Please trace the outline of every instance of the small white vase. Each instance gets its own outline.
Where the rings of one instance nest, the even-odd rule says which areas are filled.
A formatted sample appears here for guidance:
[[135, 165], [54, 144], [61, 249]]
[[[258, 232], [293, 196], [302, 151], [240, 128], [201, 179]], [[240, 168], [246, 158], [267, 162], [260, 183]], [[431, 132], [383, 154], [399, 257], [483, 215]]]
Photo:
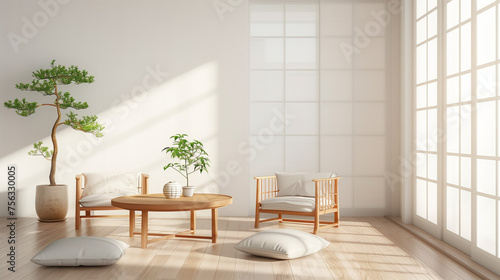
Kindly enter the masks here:
[[194, 193], [194, 186], [183, 186], [182, 189], [182, 195], [185, 197], [192, 197]]
[[169, 181], [168, 183], [164, 185], [163, 190], [163, 192], [166, 198], [168, 199], [177, 198], [181, 196], [182, 192], [182, 188], [180, 184], [175, 182], [176, 181]]

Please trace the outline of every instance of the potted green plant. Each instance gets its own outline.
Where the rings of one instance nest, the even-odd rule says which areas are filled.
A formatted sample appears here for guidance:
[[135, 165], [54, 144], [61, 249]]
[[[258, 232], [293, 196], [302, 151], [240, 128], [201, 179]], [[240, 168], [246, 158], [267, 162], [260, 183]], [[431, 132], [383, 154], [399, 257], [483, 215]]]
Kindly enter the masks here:
[[57, 87], [72, 84], [92, 83], [94, 80], [94, 76], [89, 76], [87, 70], [81, 70], [76, 66], [73, 65], [69, 67], [54, 64], [56, 60], [52, 60], [50, 69], [42, 69], [32, 72], [33, 79], [31, 83], [22, 83], [16, 84], [16, 88], [25, 91], [40, 92], [43, 96], [54, 97], [53, 102], [40, 104], [37, 102], [27, 102], [25, 98], [6, 101], [3, 105], [7, 108], [16, 110], [17, 115], [27, 117], [35, 113], [37, 108], [42, 107], [52, 108], [56, 111], [57, 116], [51, 130], [52, 151], [41, 142], [34, 143], [34, 149], [28, 153], [33, 156], [41, 156], [51, 162], [51, 166], [49, 176], [49, 185], [38, 185], [36, 189], [36, 211], [40, 221], [51, 222], [65, 220], [68, 208], [68, 198], [67, 185], [60, 185], [56, 183], [55, 176], [58, 151], [58, 144], [56, 136], [57, 129], [61, 126], [65, 125], [77, 130], [84, 132], [91, 133], [97, 137], [102, 137], [103, 126], [97, 122], [97, 118], [95, 115], [78, 118], [78, 115], [71, 111], [66, 115], [68, 119], [62, 120], [61, 110], [70, 108], [78, 110], [89, 108], [87, 102], [78, 102], [71, 96], [69, 92], [63, 92]]
[[194, 191], [194, 186], [189, 186], [189, 175], [198, 171], [202, 173], [203, 171], [208, 172], [208, 168], [210, 165], [210, 161], [202, 143], [197, 140], [190, 141], [187, 139], [188, 135], [186, 134], [177, 134], [170, 137], [173, 141], [172, 146], [166, 147], [162, 150], [173, 159], [177, 159], [179, 162], [171, 162], [162, 168], [165, 170], [171, 168], [180, 173], [186, 180], [186, 186], [183, 186], [183, 196], [192, 196]]

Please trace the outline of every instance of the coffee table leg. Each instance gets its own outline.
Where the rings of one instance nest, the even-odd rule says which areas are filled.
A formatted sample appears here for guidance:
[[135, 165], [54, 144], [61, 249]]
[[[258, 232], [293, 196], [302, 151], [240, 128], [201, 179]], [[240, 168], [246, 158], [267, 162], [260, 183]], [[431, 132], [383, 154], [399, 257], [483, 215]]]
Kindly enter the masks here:
[[195, 211], [189, 211], [191, 212], [190, 217], [190, 229], [191, 229], [193, 234], [195, 233], [196, 223], [196, 218]]
[[218, 232], [217, 223], [217, 208], [213, 208], [215, 209], [212, 209], [212, 243], [216, 243], [217, 237], [217, 230]]
[[148, 211], [142, 211], [141, 226], [141, 248], [147, 248], [148, 234]]
[[129, 237], [133, 237], [134, 233], [135, 225], [135, 210], [130, 210], [129, 217]]

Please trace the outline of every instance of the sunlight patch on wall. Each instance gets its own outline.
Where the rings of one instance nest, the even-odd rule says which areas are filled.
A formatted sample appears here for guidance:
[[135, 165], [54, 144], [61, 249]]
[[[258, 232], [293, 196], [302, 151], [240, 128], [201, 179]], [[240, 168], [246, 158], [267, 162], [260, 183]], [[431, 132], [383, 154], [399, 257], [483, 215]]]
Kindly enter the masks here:
[[[161, 150], [171, 143], [170, 136], [179, 133], [186, 133], [193, 139], [201, 140], [212, 159], [211, 172], [217, 170], [218, 140], [218, 66], [216, 62], [208, 62], [187, 72], [175, 76], [165, 72], [148, 80], [157, 82], [154, 87], [147, 88], [143, 85], [131, 86], [132, 91], [121, 94], [114, 93], [117, 97], [108, 110], [97, 114], [100, 120], [106, 127], [103, 138], [99, 138], [63, 127], [59, 129], [57, 136], [59, 145], [58, 169], [56, 173], [57, 183], [69, 185], [69, 209], [74, 209], [74, 175], [84, 172], [112, 172], [121, 171], [144, 172], [150, 174], [150, 193], [160, 193], [164, 184], [171, 180], [184, 182], [183, 177], [174, 171], [162, 171], [169, 159]], [[19, 186], [18, 190], [20, 207], [18, 216], [36, 216], [34, 208], [34, 195], [35, 185], [48, 183], [50, 163], [42, 158], [32, 158], [27, 153], [33, 147], [29, 145], [0, 158], [0, 165], [16, 164], [19, 168]], [[197, 187], [196, 192], [217, 192], [218, 188], [209, 175], [198, 173], [189, 178]], [[43, 140], [46, 145], [51, 146], [50, 137], [43, 139], [33, 139], [33, 141]], [[146, 71], [144, 82], [151, 72]], [[68, 216], [73, 216], [75, 211], [69, 211]], [[5, 212], [0, 212], [0, 216], [6, 216]]]

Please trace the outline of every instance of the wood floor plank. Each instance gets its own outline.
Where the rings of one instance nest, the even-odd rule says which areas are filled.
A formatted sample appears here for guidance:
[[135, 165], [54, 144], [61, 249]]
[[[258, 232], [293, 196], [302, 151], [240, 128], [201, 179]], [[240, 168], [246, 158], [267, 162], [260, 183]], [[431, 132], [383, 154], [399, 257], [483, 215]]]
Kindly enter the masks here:
[[209, 242], [193, 242], [193, 245], [183, 264], [180, 268], [177, 274], [176, 279], [182, 280], [183, 279], [195, 279], [199, 267], [200, 267], [205, 251], [208, 246]]
[[333, 279], [333, 276], [328, 268], [326, 264], [322, 259], [320, 254], [313, 254], [306, 258], [305, 257], [308, 266], [309, 268], [313, 273], [313, 278], [316, 280], [326, 280]]
[[149, 263], [147, 268], [140, 276], [141, 279], [156, 279], [163, 278], [162, 276], [166, 274], [168, 275], [169, 273], [165, 264], [169, 261], [172, 256], [173, 259], [172, 255], [155, 255]]
[[421, 247], [422, 243], [414, 237], [409, 236], [404, 238], [397, 236], [393, 236], [392, 239], [397, 240], [400, 247], [410, 253], [414, 258], [422, 263], [422, 265], [428, 266], [432, 272], [446, 279], [481, 279], [469, 271], [464, 269], [448, 258], [434, 250], [428, 250], [424, 247]]
[[[165, 274], [165, 263], [167, 263], [174, 254], [178, 243], [170, 239], [149, 244], [147, 249], [141, 249], [140, 244], [141, 236], [137, 235], [133, 237], [134, 247], [128, 249], [135, 255], [130, 256], [127, 254], [121, 262], [128, 266], [136, 266], [135, 273], [134, 275], [121, 275], [127, 279], [161, 279]], [[180, 219], [151, 219], [150, 217], [149, 225], [154, 224], [154, 226], [148, 228], [151, 232], [170, 233], [178, 231], [182, 226], [184, 222]], [[121, 269], [117, 268], [116, 270], [107, 271], [98, 278], [101, 279], [108, 279], [110, 273], [114, 275], [122, 273]], [[137, 265], [137, 259], [143, 260], [148, 265]], [[140, 221], [136, 221], [136, 225], [140, 225]], [[128, 236], [128, 230], [123, 234]]]
[[218, 224], [218, 239], [217, 243], [208, 244], [202, 257], [201, 265], [198, 268], [196, 275], [194, 279], [196, 280], [215, 279], [216, 268], [219, 262], [220, 257], [228, 230], [228, 224], [232, 222], [230, 218], [220, 218]]
[[366, 279], [358, 265], [352, 257], [347, 254], [344, 254], [343, 251], [337, 252], [336, 248], [342, 249], [340, 245], [334, 246], [330, 245], [328, 250], [326, 249], [319, 252], [323, 259], [327, 265], [334, 279]]
[[230, 280], [234, 279], [235, 272], [236, 256], [237, 252], [234, 246], [238, 240], [238, 232], [241, 221], [237, 219], [232, 219], [228, 226], [223, 244], [219, 261], [217, 265], [217, 271], [216, 269], [215, 279], [220, 280]]
[[274, 278], [277, 280], [281, 280], [296, 279], [293, 274], [292, 270], [290, 266], [290, 262], [288, 261], [277, 261], [272, 263], [273, 269]]
[[[236, 250], [235, 276], [235, 279], [248, 280], [254, 279], [255, 273], [254, 262], [252, 256], [247, 254]], [[252, 232], [248, 230], [254, 225], [253, 221], [246, 219], [241, 219], [240, 225], [237, 237], [233, 246], [237, 244], [241, 240], [250, 236], [257, 232]]]
[[273, 267], [273, 263], [277, 261], [278, 260], [273, 260], [265, 258], [257, 257], [250, 257], [253, 259], [254, 269], [254, 279], [259, 280], [270, 280], [275, 279], [274, 274]]
[[[236, 250], [233, 246], [241, 240], [258, 232], [274, 228], [291, 228], [310, 232], [312, 226], [303, 224], [270, 222], [257, 229], [253, 229], [253, 217], [219, 217], [218, 241], [214, 244], [210, 240], [178, 238], [163, 240], [149, 244], [147, 249], [140, 249], [140, 236], [128, 237], [128, 218], [91, 219], [83, 221], [81, 230], [74, 231], [74, 220], [70, 219], [60, 223], [41, 223], [33, 218], [21, 218], [17, 220], [16, 236], [18, 241], [16, 273], [7, 273], [6, 254], [2, 253], [0, 265], [2, 279], [62, 279], [66, 280], [81, 279], [189, 279], [202, 280], [247, 279], [256, 280], [279, 279], [449, 279], [480, 279], [475, 274], [385, 218], [369, 217], [343, 218], [340, 227], [322, 230], [319, 235], [331, 243], [328, 247], [318, 253], [294, 260], [275, 260], [250, 255]], [[115, 265], [96, 267], [45, 267], [32, 263], [29, 259], [54, 240], [75, 236], [100, 236], [120, 240], [130, 245], [123, 257]], [[189, 229], [189, 218], [168, 218], [154, 217], [149, 222], [151, 232], [170, 233]], [[197, 217], [197, 235], [209, 235], [211, 226], [210, 217]], [[2, 239], [0, 248], [7, 250], [6, 242]], [[9, 233], [4, 229], [0, 229], [3, 239]], [[493, 276], [489, 279], [500, 279]]]

